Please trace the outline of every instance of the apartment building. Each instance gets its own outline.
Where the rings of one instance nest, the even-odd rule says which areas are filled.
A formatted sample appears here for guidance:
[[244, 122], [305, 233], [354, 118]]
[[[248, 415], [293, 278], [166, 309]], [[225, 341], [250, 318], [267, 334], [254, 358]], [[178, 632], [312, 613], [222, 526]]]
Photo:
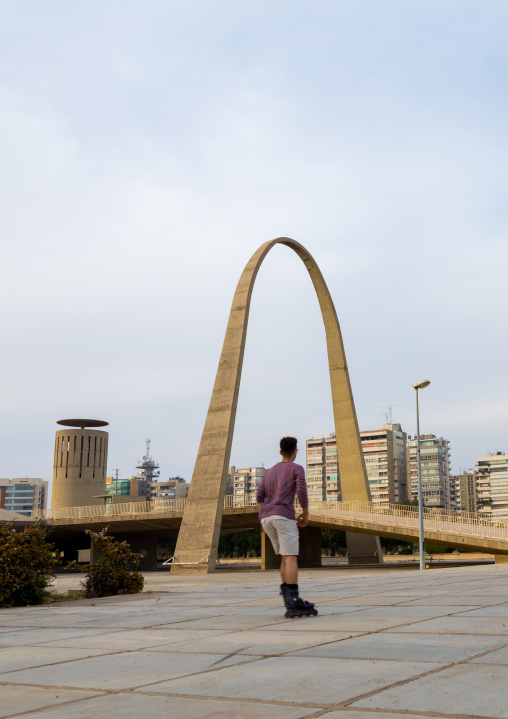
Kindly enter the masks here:
[[306, 474], [308, 495], [310, 500], [329, 501], [340, 501], [341, 496], [335, 433], [331, 433], [328, 438], [306, 440]]
[[398, 423], [382, 424], [380, 430], [361, 431], [360, 434], [367, 472], [372, 501], [375, 506], [385, 506], [402, 501], [407, 498], [406, 446], [407, 436]]
[[487, 456], [477, 458], [477, 481], [476, 486], [477, 494], [478, 512], [480, 516], [485, 516], [491, 519], [502, 518], [508, 516], [508, 456], [502, 452], [488, 454]]
[[161, 482], [159, 481], [151, 483], [151, 488], [150, 493], [152, 506], [162, 500], [175, 499], [183, 499], [187, 498], [190, 485], [182, 477], [177, 476]]
[[37, 478], [14, 478], [12, 479], [0, 479], [0, 508], [30, 517], [33, 509], [47, 509], [48, 485], [48, 481]]
[[460, 474], [450, 476], [450, 509], [461, 513], [468, 512], [466, 513], [476, 514], [478, 509], [477, 490], [477, 474], [473, 469], [468, 469]]
[[258, 487], [266, 471], [264, 467], [255, 467], [237, 468], [231, 465], [229, 472], [231, 479], [233, 499], [233, 505], [237, 504], [242, 507], [247, 495], [255, 495]]
[[[422, 489], [424, 506], [432, 508], [450, 509], [450, 464], [449, 441], [443, 438], [437, 438], [434, 434], [420, 435]], [[412, 499], [418, 499], [417, 437], [408, 437], [406, 453], [407, 460], [408, 488]]]
[[[401, 424], [383, 424], [381, 429], [359, 432], [367, 470], [367, 474], [373, 503], [377, 506], [383, 506], [400, 501], [407, 497], [406, 450], [407, 434], [401, 430]], [[314, 500], [341, 501], [340, 477], [337, 458], [336, 436], [333, 432], [328, 438], [310, 439], [306, 441], [307, 459], [306, 475], [309, 498]]]

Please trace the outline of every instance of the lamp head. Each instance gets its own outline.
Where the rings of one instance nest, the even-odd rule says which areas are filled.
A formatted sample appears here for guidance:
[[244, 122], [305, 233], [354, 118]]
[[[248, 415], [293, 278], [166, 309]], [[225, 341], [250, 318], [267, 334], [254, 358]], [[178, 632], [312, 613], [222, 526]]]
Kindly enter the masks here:
[[414, 383], [412, 385], [415, 390], [422, 389], [428, 387], [430, 384], [430, 380], [424, 379]]

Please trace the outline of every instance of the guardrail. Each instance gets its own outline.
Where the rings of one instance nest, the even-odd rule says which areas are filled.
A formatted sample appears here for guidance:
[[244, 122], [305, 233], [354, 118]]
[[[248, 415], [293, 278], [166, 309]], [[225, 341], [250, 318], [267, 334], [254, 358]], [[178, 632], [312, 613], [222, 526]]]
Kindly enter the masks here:
[[[56, 509], [34, 510], [32, 517], [59, 520], [109, 519], [133, 517], [147, 517], [170, 513], [183, 513], [186, 503], [186, 499], [168, 499], [149, 502], [118, 503]], [[398, 505], [379, 507], [367, 502], [344, 502], [316, 501], [310, 500], [309, 505], [310, 513], [319, 516], [371, 523], [403, 529], [418, 529], [418, 512], [416, 508], [405, 508]], [[483, 518], [457, 514], [443, 510], [424, 509], [424, 530], [465, 536], [508, 541], [508, 524], [501, 522], [492, 522]], [[229, 495], [224, 498], [224, 509], [238, 509], [256, 507], [256, 494]]]
[[186, 501], [185, 499], [176, 499], [158, 500], [150, 502], [138, 502], [105, 504], [87, 506], [51, 509], [36, 510], [32, 511], [32, 517], [48, 519], [77, 519], [110, 518], [124, 516], [150, 516], [170, 512], [183, 513]]

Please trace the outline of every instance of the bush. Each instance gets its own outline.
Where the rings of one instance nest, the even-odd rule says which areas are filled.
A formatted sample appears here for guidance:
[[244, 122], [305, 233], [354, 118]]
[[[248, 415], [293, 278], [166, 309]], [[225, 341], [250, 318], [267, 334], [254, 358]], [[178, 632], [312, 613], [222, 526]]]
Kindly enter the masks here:
[[18, 532], [13, 529], [12, 522], [0, 527], [0, 606], [6, 607], [19, 606], [25, 606], [43, 603], [48, 595], [48, 588], [52, 581], [52, 568], [57, 561], [54, 549], [54, 545], [47, 542], [48, 529], [37, 523], [27, 527], [22, 532]]
[[400, 547], [398, 551], [399, 556], [400, 555], [408, 555], [413, 554], [413, 548], [412, 546], [408, 544], [408, 545]]
[[451, 548], [450, 550], [443, 546], [430, 544], [425, 543], [424, 548], [425, 552], [429, 554], [442, 554], [452, 552]]
[[132, 594], [140, 592], [144, 585], [144, 578], [140, 573], [131, 570], [139, 565], [142, 555], [131, 551], [130, 546], [127, 542], [117, 540], [106, 534], [107, 527], [99, 532], [94, 532], [90, 530], [86, 530], [95, 545], [101, 551], [98, 559], [94, 562], [83, 566], [74, 561], [68, 564], [69, 569], [88, 573], [85, 581], [81, 583], [85, 590], [85, 597], [90, 598], [110, 596], [121, 594]]

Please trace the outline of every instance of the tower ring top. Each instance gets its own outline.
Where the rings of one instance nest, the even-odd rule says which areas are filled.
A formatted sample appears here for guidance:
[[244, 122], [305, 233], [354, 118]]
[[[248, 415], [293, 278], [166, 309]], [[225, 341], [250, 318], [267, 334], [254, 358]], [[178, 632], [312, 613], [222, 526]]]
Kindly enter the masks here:
[[83, 429], [88, 428], [94, 428], [101, 427], [109, 425], [109, 423], [105, 421], [92, 419], [63, 419], [57, 421], [57, 424], [69, 427], [74, 427]]

